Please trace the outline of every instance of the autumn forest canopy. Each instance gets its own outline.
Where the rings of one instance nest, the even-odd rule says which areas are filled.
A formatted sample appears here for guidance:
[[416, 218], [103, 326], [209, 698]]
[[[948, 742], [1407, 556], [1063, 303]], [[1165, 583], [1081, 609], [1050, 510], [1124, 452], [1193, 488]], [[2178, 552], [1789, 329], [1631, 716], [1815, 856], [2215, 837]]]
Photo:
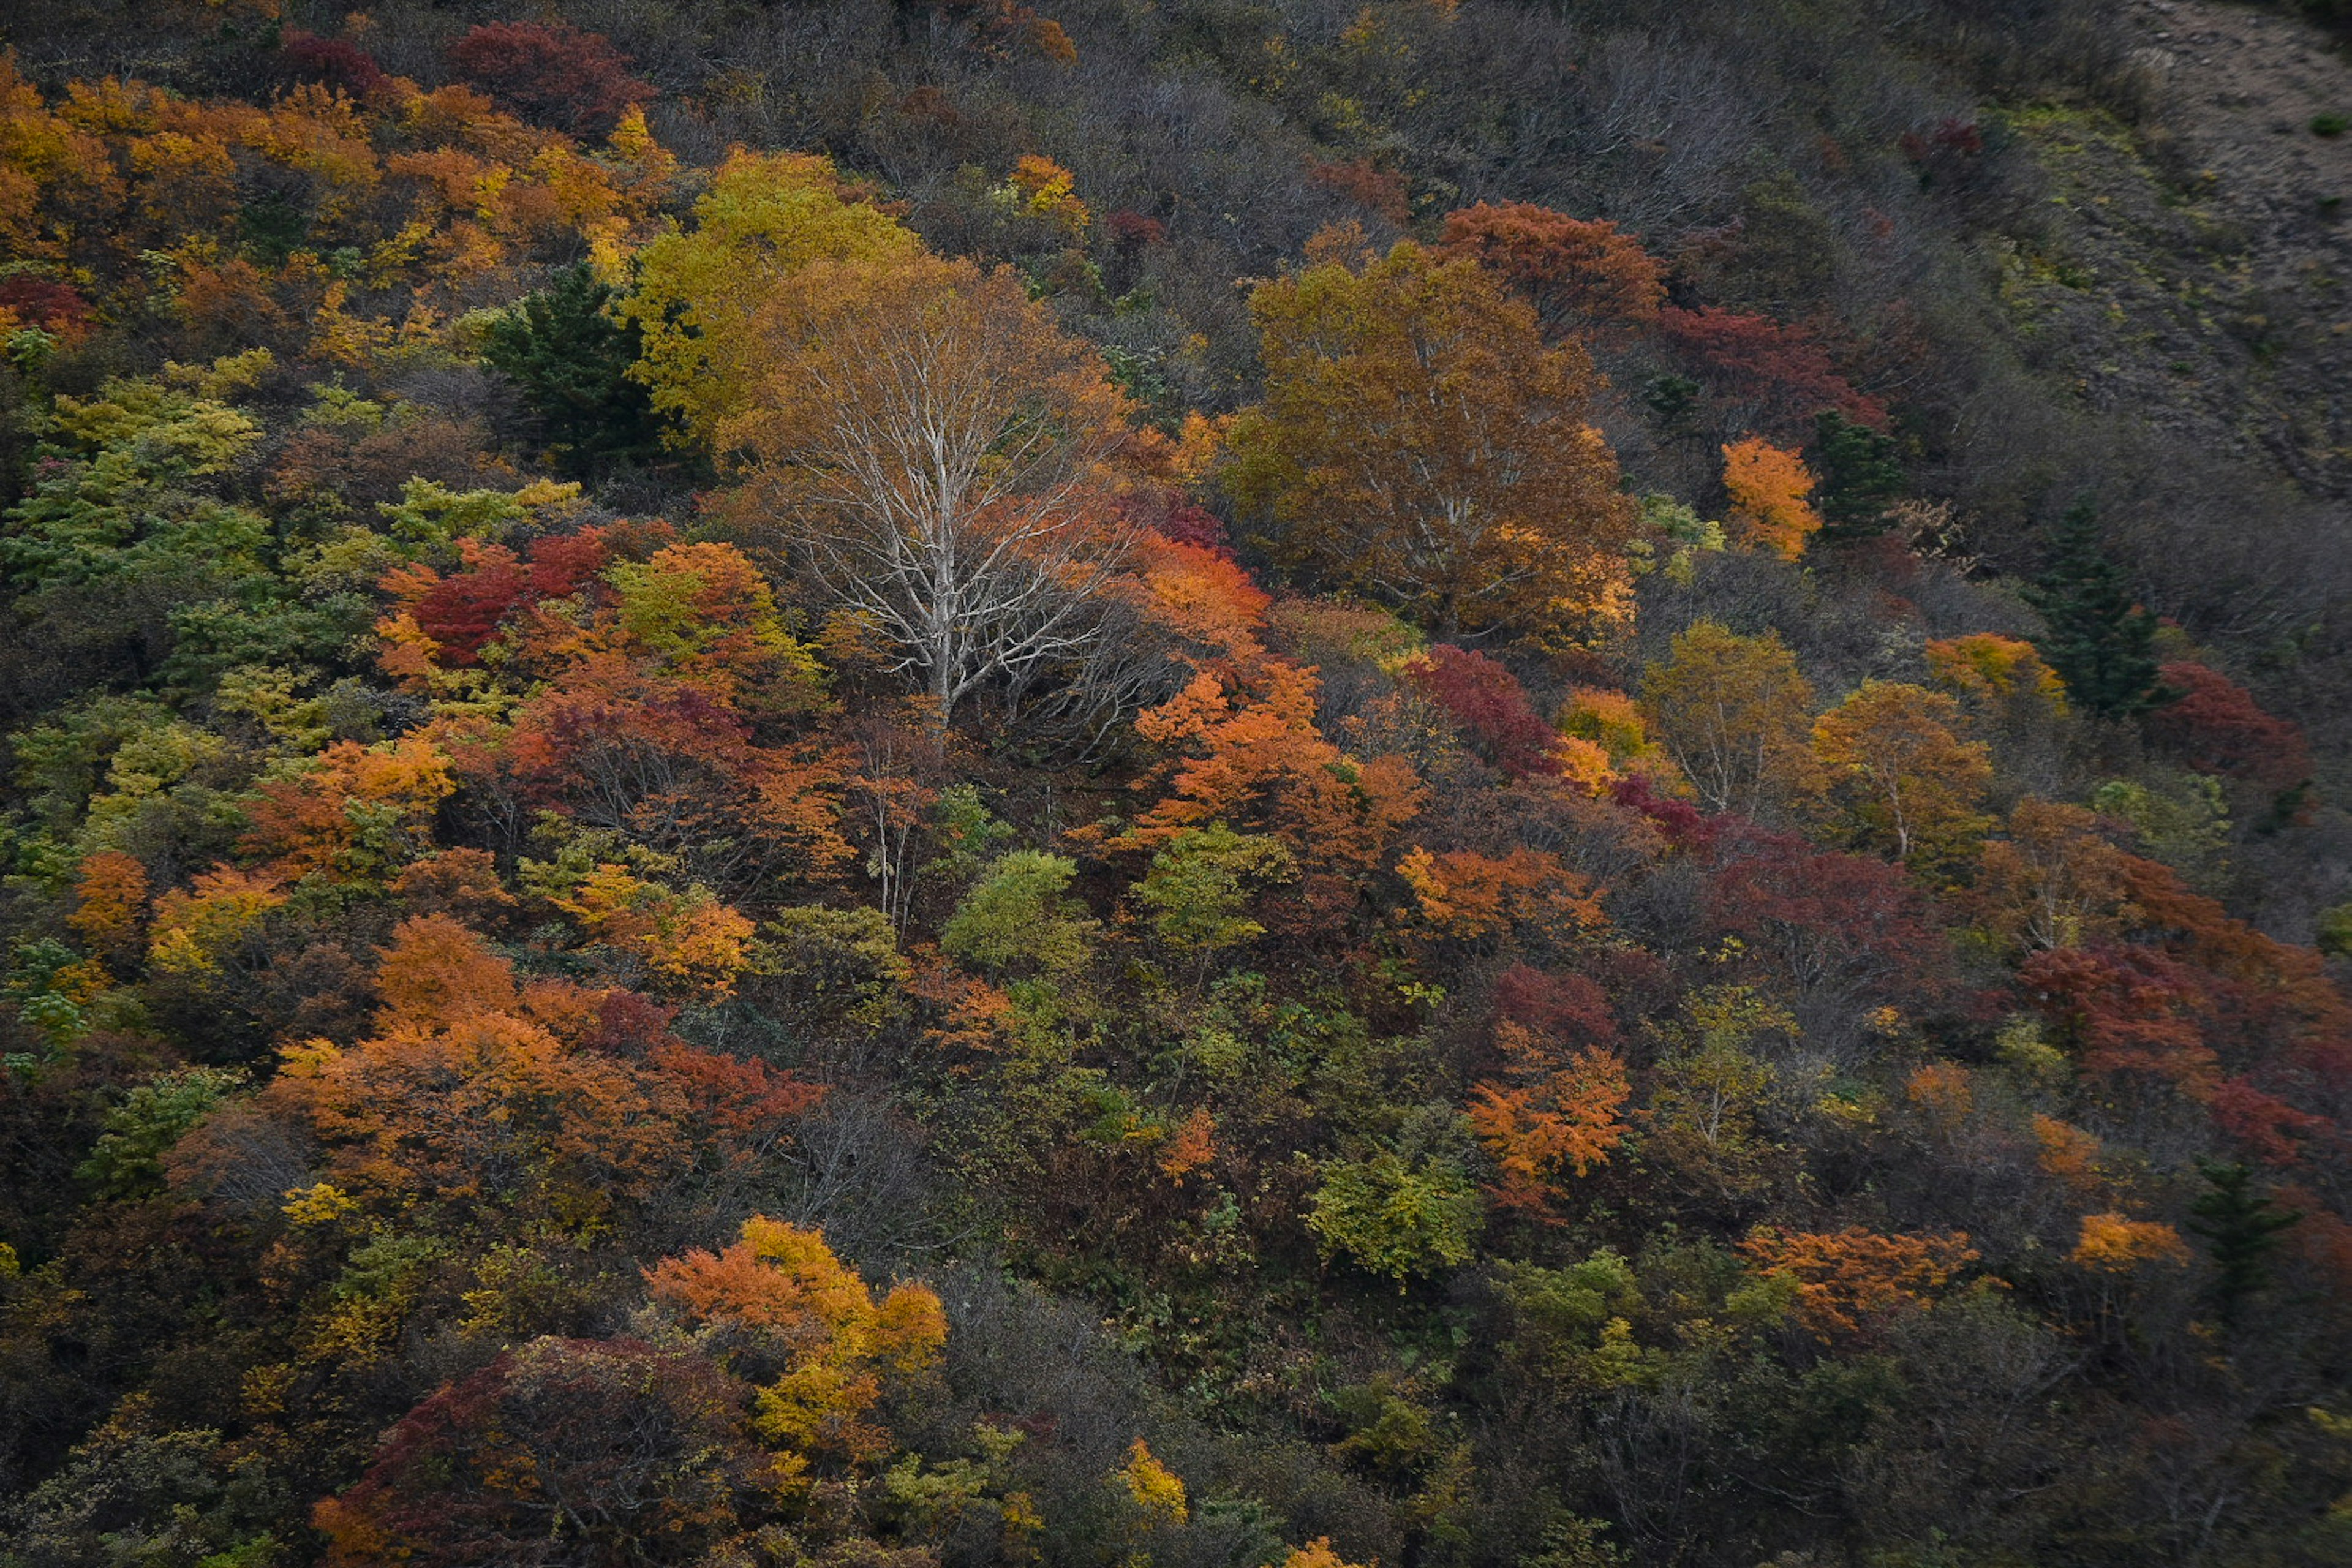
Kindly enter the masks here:
[[2352, 438], [2287, 403], [2306, 348], [2198, 339], [2214, 405], [2126, 389], [2140, 296], [2100, 296], [2077, 153], [2191, 214], [2208, 196], [2106, 0], [1708, 6], [1507, 0], [573, 0], [529, 7], [445, 0], [58, 0], [0, 26], [0, 1568], [573, 1565], [1148, 1568], [2323, 1568], [2352, 1554]]

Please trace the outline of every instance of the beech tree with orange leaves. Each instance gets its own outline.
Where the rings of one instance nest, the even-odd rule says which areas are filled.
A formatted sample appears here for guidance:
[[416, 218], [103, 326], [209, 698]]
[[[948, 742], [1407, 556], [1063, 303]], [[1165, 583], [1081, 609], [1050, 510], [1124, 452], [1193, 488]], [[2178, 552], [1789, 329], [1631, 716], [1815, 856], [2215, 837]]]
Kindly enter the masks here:
[[1175, 698], [1138, 716], [1137, 731], [1174, 753], [1165, 771], [1166, 793], [1115, 841], [1124, 847], [1156, 849], [1187, 832], [1222, 821], [1270, 833], [1303, 865], [1362, 868], [1373, 863], [1422, 806], [1426, 792], [1408, 760], [1398, 755], [1350, 758], [1315, 728], [1316, 675], [1283, 660], [1269, 658], [1250, 675], [1202, 673]]
[[1964, 1233], [1925, 1235], [1886, 1234], [1850, 1226], [1837, 1232], [1783, 1232], [1764, 1226], [1740, 1244], [1739, 1249], [1767, 1279], [1784, 1279], [1794, 1284], [1797, 1319], [1824, 1342], [1872, 1333], [1897, 1313], [1926, 1309], [1963, 1267], [1979, 1258]]
[[1584, 221], [1528, 202], [1482, 203], [1446, 214], [1439, 250], [1445, 255], [1472, 257], [1494, 271], [1534, 303], [1545, 330], [1557, 334], [1574, 326], [1618, 331], [1654, 321], [1666, 297], [1662, 268], [1634, 237], [1606, 220]]
[[1440, 638], [1521, 637], [1546, 647], [1572, 646], [1620, 629], [1631, 612], [1631, 576], [1624, 552], [1636, 526], [1633, 503], [1617, 490], [1615, 458], [1589, 420], [1595, 373], [1581, 349], [1544, 344], [1533, 312], [1471, 259], [1445, 259], [1407, 240], [1377, 260], [1326, 260], [1258, 287], [1251, 299], [1267, 372], [1265, 400], [1234, 426], [1225, 484], [1261, 526], [1280, 562], [1326, 585], [1372, 595], [1423, 623]]
[[[403, 921], [375, 972], [381, 1005], [370, 1036], [347, 1046], [319, 1038], [286, 1046], [277, 1077], [255, 1098], [255, 1110], [294, 1129], [319, 1151], [312, 1188], [361, 1213], [430, 1212], [457, 1228], [509, 1213], [562, 1231], [599, 1226], [691, 1169], [721, 1134], [743, 1155], [756, 1151], [819, 1098], [820, 1090], [757, 1063], [735, 1063], [691, 1048], [665, 1032], [661, 1013], [624, 994], [518, 976], [512, 963], [449, 916]], [[198, 1140], [183, 1152], [193, 1180], [230, 1152]]]
[[875, 1458], [887, 1450], [888, 1436], [867, 1418], [887, 1377], [904, 1383], [931, 1368], [948, 1334], [939, 1295], [921, 1284], [901, 1283], [878, 1299], [856, 1272], [839, 1260], [817, 1231], [756, 1215], [742, 1223], [739, 1240], [718, 1254], [697, 1248], [646, 1271], [648, 1293], [685, 1328], [714, 1331], [729, 1367], [758, 1384], [754, 1425], [767, 1439], [799, 1455], [835, 1453], [853, 1461]]
[[1494, 1159], [1501, 1178], [1494, 1190], [1495, 1201], [1502, 1207], [1540, 1212], [1548, 1206], [1553, 1186], [1565, 1175], [1583, 1176], [1606, 1161], [1628, 1133], [1622, 1113], [1632, 1092], [1624, 1061], [1612, 1050], [1591, 1045], [1570, 1053], [1507, 1017], [1497, 1022], [1495, 1041], [1505, 1060], [1506, 1077], [1475, 1085], [1467, 1114], [1477, 1135]]

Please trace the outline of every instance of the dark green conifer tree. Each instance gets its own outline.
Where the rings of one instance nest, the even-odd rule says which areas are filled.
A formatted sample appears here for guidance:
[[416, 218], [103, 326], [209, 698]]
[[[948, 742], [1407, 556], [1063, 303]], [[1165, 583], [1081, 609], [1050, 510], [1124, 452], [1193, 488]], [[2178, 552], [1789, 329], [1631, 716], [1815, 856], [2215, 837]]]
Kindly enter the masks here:
[[566, 269], [549, 289], [530, 296], [491, 325], [484, 360], [518, 384], [565, 474], [587, 479], [620, 468], [650, 464], [661, 457], [660, 421], [651, 405], [649, 388], [626, 374], [641, 353], [636, 328], [615, 318], [607, 308], [616, 292], [582, 263]]
[[2267, 1260], [2279, 1246], [2276, 1235], [2302, 1218], [2300, 1211], [2280, 1208], [2268, 1197], [2252, 1189], [2252, 1172], [2244, 1164], [2200, 1162], [2200, 1169], [2210, 1188], [2191, 1204], [2190, 1229], [2204, 1239], [2217, 1272], [2211, 1289], [2219, 1316], [2225, 1326], [2234, 1327], [2245, 1299], [2268, 1282]]
[[1830, 409], [1816, 416], [1815, 438], [1807, 461], [1818, 479], [1817, 505], [1825, 521], [1820, 538], [1832, 542], [1853, 542], [1879, 536], [1890, 526], [1890, 508], [1905, 494], [1906, 478], [1892, 437]]
[[2106, 553], [2095, 510], [2086, 500], [2071, 507], [2050, 534], [2051, 556], [2026, 595], [2047, 623], [2047, 633], [2036, 642], [2040, 653], [2064, 682], [2070, 699], [2078, 706], [2102, 717], [2127, 717], [2161, 705], [2174, 695], [2158, 685], [2158, 664], [2152, 648], [2157, 616], [2135, 602], [2122, 570]]

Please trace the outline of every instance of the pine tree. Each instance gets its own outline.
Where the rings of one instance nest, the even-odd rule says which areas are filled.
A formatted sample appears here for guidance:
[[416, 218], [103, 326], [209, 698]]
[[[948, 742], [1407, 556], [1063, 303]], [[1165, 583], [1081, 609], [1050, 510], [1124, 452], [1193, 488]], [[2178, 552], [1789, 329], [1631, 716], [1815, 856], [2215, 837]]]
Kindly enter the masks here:
[[646, 465], [660, 457], [659, 426], [647, 386], [626, 374], [640, 355], [637, 329], [609, 312], [615, 292], [582, 263], [562, 273], [551, 289], [530, 296], [491, 325], [484, 360], [518, 384], [565, 473], [586, 479], [618, 466]]
[[2095, 509], [2086, 500], [2071, 507], [2050, 534], [2050, 563], [2027, 593], [2028, 600], [2042, 614], [2048, 629], [2036, 647], [2064, 682], [2069, 698], [2078, 706], [2104, 717], [2127, 717], [2163, 704], [2172, 695], [2158, 684], [2158, 664], [2151, 647], [2158, 623], [2154, 615], [2134, 602], [2121, 568], [2106, 554]]
[[1851, 421], [1832, 409], [1816, 416], [1814, 442], [1807, 464], [1820, 480], [1815, 501], [1826, 522], [1820, 534], [1824, 542], [1849, 543], [1879, 536], [1890, 526], [1889, 508], [1903, 495], [1906, 482], [1893, 438], [1867, 426]]

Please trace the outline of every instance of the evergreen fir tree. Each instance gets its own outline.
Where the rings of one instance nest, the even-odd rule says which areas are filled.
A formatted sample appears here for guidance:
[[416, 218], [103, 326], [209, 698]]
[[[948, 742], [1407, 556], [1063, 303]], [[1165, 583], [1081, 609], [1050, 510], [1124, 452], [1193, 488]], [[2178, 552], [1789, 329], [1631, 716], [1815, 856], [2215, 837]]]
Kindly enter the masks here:
[[1816, 416], [1814, 443], [1807, 459], [1819, 482], [1814, 500], [1825, 521], [1819, 538], [1830, 542], [1850, 542], [1878, 537], [1890, 526], [1889, 509], [1905, 492], [1906, 479], [1894, 438], [1831, 410]]
[[2281, 1208], [2251, 1187], [2252, 1173], [2244, 1164], [2200, 1162], [2200, 1169], [2210, 1189], [2192, 1203], [2189, 1228], [2205, 1240], [2217, 1273], [2211, 1289], [2222, 1324], [2234, 1327], [2244, 1299], [2268, 1282], [2267, 1258], [2278, 1247], [2277, 1233], [2293, 1226], [2302, 1217], [2299, 1211]]
[[622, 467], [651, 463], [661, 456], [660, 426], [647, 386], [626, 374], [641, 353], [636, 328], [615, 318], [607, 308], [616, 293], [583, 263], [565, 270], [549, 289], [530, 296], [490, 326], [485, 362], [517, 383], [562, 468], [572, 478], [588, 478]]
[[2047, 624], [2047, 632], [2037, 643], [2038, 650], [2064, 682], [2070, 699], [2079, 707], [2104, 717], [2127, 717], [2162, 704], [2173, 695], [2158, 684], [2158, 663], [2152, 650], [2157, 617], [2134, 601], [2121, 568], [2106, 554], [2095, 509], [2084, 500], [2071, 507], [2050, 534], [2050, 563], [2026, 593]]

